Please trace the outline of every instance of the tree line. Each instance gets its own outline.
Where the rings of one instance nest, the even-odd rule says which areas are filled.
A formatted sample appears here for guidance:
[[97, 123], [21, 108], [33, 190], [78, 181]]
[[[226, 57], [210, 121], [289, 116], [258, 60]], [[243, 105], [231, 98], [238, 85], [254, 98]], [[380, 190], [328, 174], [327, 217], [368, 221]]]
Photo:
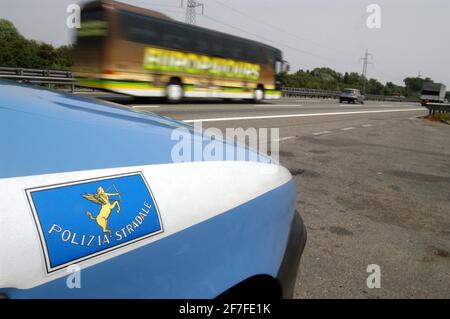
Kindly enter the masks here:
[[404, 86], [398, 85], [391, 82], [384, 84], [374, 78], [366, 79], [361, 75], [355, 72], [346, 72], [343, 74], [327, 67], [323, 67], [310, 70], [300, 70], [295, 73], [290, 74], [284, 73], [282, 79], [282, 86], [296, 87], [337, 91], [347, 88], [363, 89], [364, 79], [366, 82], [365, 90], [366, 94], [393, 96], [416, 97], [420, 95], [423, 83], [427, 82], [434, 83], [432, 79], [428, 78], [410, 77], [404, 79]]
[[69, 70], [73, 62], [72, 54], [74, 48], [70, 45], [56, 48], [49, 44], [33, 40], [27, 39], [19, 33], [16, 27], [9, 21], [4, 19], [0, 19], [0, 66], [9, 67], [25, 68], [48, 69]]

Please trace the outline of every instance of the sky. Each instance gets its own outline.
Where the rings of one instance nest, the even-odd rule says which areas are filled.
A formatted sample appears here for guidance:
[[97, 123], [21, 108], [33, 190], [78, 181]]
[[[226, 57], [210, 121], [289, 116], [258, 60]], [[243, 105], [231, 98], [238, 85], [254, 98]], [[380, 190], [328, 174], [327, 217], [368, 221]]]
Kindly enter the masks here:
[[[202, 0], [205, 6], [204, 16], [198, 9], [197, 24], [201, 26], [270, 44], [282, 50], [285, 58], [291, 64], [291, 72], [301, 69], [307, 70], [317, 67], [329, 67], [340, 72], [362, 72], [362, 58], [367, 49], [372, 55], [368, 71], [368, 77], [377, 79], [384, 83], [388, 81], [403, 85], [403, 79], [409, 76], [431, 77], [434, 81], [444, 83], [450, 88], [450, 0], [235, 0]], [[67, 14], [66, 10], [69, 4], [87, 2], [82, 0], [0, 0], [0, 17], [12, 21], [24, 36], [58, 46], [73, 42], [73, 30], [68, 29], [66, 25]], [[124, 2], [162, 12], [177, 20], [185, 21], [185, 9], [181, 8], [181, 0], [121, 0]], [[367, 12], [367, 7], [372, 4], [377, 4], [380, 9], [380, 28], [368, 28], [367, 19], [372, 14]]]

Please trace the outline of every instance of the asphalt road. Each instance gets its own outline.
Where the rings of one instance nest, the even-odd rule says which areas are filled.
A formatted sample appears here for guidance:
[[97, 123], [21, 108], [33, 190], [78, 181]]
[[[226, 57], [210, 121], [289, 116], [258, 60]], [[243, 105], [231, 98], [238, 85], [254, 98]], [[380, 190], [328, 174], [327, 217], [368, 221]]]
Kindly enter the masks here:
[[[369, 102], [364, 105], [341, 105], [334, 101], [295, 99], [255, 105], [238, 102], [225, 104], [218, 102], [188, 103], [180, 105], [167, 105], [157, 102], [126, 100], [120, 101], [143, 112], [152, 112], [192, 123], [204, 118], [203, 127], [232, 128], [280, 128], [280, 162], [291, 171], [298, 185], [297, 209], [301, 212], [308, 230], [308, 241], [302, 260], [295, 290], [295, 298], [450, 298], [450, 125], [421, 119], [427, 112], [418, 105], [407, 103], [381, 103]], [[369, 289], [366, 283], [368, 275], [367, 266], [375, 263], [381, 267], [381, 288]]]

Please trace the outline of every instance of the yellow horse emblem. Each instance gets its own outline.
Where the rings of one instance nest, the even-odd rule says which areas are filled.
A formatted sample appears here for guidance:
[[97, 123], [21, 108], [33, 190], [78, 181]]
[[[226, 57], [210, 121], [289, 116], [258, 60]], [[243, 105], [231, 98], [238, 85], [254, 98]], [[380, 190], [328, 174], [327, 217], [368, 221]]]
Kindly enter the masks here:
[[108, 227], [108, 220], [113, 209], [117, 207], [117, 213], [120, 213], [120, 206], [118, 201], [116, 199], [111, 205], [109, 197], [112, 196], [120, 196], [120, 192], [114, 193], [108, 193], [101, 187], [97, 188], [97, 193], [93, 194], [85, 194], [81, 196], [93, 203], [97, 204], [101, 206], [100, 212], [98, 214], [95, 218], [90, 211], [85, 211], [88, 218], [96, 222], [102, 229], [104, 233], [108, 233], [111, 238], [112, 236], [112, 231]]

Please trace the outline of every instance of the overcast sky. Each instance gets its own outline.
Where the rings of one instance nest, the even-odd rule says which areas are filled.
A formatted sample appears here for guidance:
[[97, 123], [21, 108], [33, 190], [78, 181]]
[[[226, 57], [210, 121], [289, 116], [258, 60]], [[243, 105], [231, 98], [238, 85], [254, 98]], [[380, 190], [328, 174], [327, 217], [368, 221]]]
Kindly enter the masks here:
[[[373, 55], [373, 65], [369, 66], [368, 76], [379, 79], [383, 82], [390, 81], [400, 84], [406, 76], [428, 76], [450, 87], [450, 0], [269, 0], [203, 0], [205, 7], [205, 16], [198, 15], [198, 25], [265, 42], [281, 49], [291, 65], [291, 71], [326, 66], [341, 72], [350, 71], [361, 72], [362, 66], [360, 59], [367, 48]], [[5, 18], [13, 22], [24, 36], [51, 43], [57, 46], [71, 42], [73, 36], [66, 26], [66, 9], [69, 4], [86, 2], [78, 0], [0, 0], [0, 18]], [[184, 21], [185, 11], [180, 6], [181, 0], [122, 0], [125, 2], [163, 12], [175, 19]], [[381, 9], [381, 29], [369, 29], [365, 23], [369, 15], [366, 11], [368, 4], [377, 3]]]

